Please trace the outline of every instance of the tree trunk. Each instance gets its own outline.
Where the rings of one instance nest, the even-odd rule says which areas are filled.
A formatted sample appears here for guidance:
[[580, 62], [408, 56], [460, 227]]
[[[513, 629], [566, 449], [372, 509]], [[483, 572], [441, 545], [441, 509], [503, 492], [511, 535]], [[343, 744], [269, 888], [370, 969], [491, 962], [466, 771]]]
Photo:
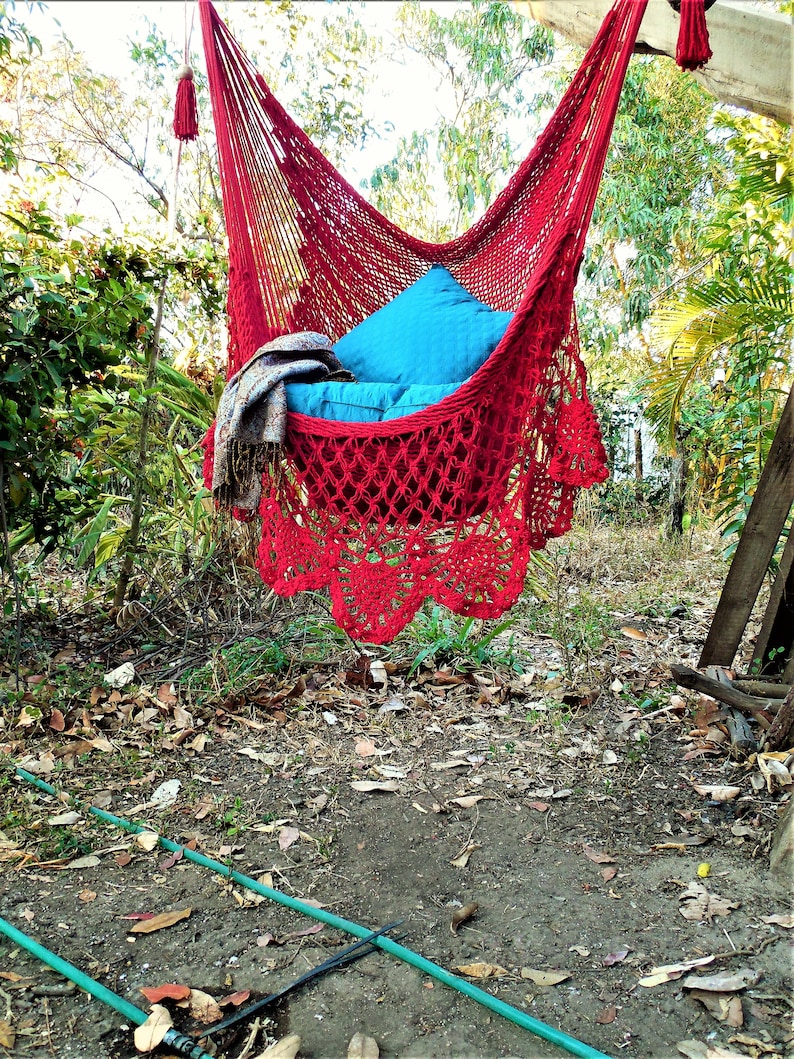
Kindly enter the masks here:
[[634, 427], [634, 472], [635, 480], [642, 481], [644, 476], [642, 438], [642, 431], [641, 426]]
[[679, 539], [683, 534], [683, 525], [686, 506], [686, 492], [688, 473], [688, 464], [685, 445], [684, 433], [679, 424], [676, 428], [676, 449], [672, 460], [669, 497], [668, 536]]
[[113, 612], [120, 610], [125, 604], [129, 585], [134, 571], [144, 513], [144, 504], [147, 476], [146, 472], [149, 455], [149, 431], [157, 406], [157, 398], [153, 391], [156, 384], [164, 303], [168, 277], [166, 272], [162, 279], [158, 296], [155, 322], [148, 357], [146, 384], [147, 394], [142, 412], [138, 442], [137, 465], [138, 474], [132, 485], [131, 522], [125, 543], [123, 555], [113, 601]]

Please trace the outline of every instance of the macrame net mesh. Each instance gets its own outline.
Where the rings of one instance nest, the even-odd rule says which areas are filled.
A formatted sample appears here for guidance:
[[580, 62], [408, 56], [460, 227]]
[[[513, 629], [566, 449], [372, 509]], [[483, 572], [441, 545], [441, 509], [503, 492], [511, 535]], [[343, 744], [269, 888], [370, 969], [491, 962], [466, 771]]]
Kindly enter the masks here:
[[[423, 275], [434, 261], [443, 264], [471, 293], [494, 308], [516, 312], [508, 330], [487, 363], [449, 397], [423, 411], [382, 423], [343, 423], [290, 413], [286, 446], [264, 469], [258, 568], [264, 580], [282, 595], [327, 587], [336, 622], [354, 636], [377, 644], [393, 640], [428, 596], [460, 614], [484, 618], [499, 616], [519, 598], [532, 551], [569, 530], [576, 493], [607, 476], [605, 452], [586, 388], [573, 311], [573, 291], [623, 80], [646, 0], [617, 0], [544, 134], [482, 219], [460, 237], [440, 245], [416, 239], [389, 222], [356, 192], [287, 115], [207, 0], [201, 0], [202, 27], [217, 140], [229, 251], [229, 372], [239, 369], [261, 345], [279, 335], [302, 330], [318, 331], [336, 340]], [[212, 483], [213, 431], [206, 436], [205, 481]]]

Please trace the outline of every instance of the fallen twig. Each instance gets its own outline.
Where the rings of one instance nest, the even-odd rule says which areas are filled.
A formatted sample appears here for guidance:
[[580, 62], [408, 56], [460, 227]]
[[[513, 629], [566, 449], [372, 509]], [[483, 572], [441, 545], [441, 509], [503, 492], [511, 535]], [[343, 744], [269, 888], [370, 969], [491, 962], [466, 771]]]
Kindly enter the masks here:
[[707, 694], [717, 700], [751, 715], [764, 730], [768, 730], [771, 723], [766, 715], [768, 713], [775, 714], [780, 707], [780, 701], [753, 697], [737, 690], [732, 684], [726, 684], [708, 677], [689, 667], [678, 664], [671, 664], [670, 669], [673, 677], [679, 685]]

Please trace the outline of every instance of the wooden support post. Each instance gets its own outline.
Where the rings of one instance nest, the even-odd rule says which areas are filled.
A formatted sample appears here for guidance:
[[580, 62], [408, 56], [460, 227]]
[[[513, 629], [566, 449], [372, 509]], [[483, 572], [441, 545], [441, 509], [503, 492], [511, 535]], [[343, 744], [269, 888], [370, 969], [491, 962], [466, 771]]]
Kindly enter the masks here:
[[784, 679], [788, 683], [792, 683], [789, 677], [794, 645], [794, 535], [789, 535], [771, 591], [763, 623], [754, 648], [753, 659], [759, 673], [785, 673]]
[[765, 575], [794, 500], [794, 389], [785, 406], [736, 551], [720, 599], [699, 663], [700, 668], [715, 665], [730, 667], [759, 593]]

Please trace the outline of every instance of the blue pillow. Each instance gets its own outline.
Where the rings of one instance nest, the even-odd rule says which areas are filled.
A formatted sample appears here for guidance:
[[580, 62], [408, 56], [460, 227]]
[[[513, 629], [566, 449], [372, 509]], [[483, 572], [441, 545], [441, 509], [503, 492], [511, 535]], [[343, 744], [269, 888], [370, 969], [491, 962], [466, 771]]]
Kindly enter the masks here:
[[456, 389], [459, 383], [449, 383], [431, 386], [423, 384], [412, 385], [366, 382], [360, 383], [329, 381], [314, 383], [288, 383], [286, 387], [287, 403], [289, 411], [342, 422], [377, 422], [397, 418], [425, 408], [438, 402]]
[[430, 385], [463, 382], [483, 364], [499, 342], [512, 318], [512, 313], [495, 311], [469, 293], [442, 265], [434, 264], [425, 275], [335, 343], [334, 350], [340, 361], [362, 382], [381, 382]]

